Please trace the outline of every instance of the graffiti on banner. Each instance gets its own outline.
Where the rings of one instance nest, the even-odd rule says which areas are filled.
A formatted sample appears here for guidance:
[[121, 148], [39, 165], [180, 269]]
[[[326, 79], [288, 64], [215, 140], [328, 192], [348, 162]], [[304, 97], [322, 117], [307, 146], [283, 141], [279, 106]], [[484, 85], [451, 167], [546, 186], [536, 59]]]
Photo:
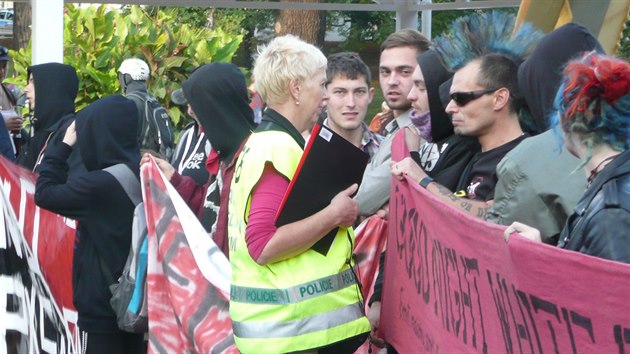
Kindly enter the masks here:
[[36, 258], [32, 254], [19, 228], [15, 215], [11, 209], [6, 207], [10, 205], [4, 189], [0, 189], [0, 207], [1, 211], [0, 220], [0, 231], [3, 235], [0, 239], [0, 309], [0, 333], [5, 339], [4, 343], [0, 345], [0, 353], [75, 353], [72, 336], [44, 278], [39, 271]]
[[379, 270], [379, 259], [381, 254], [385, 249], [387, 234], [387, 220], [375, 215], [361, 222], [355, 231], [355, 246], [353, 252], [356, 258], [359, 281], [361, 285], [362, 295], [365, 302], [365, 311], [368, 312], [369, 308], [368, 302], [374, 292], [374, 286]]
[[[415, 183], [394, 181], [390, 209], [390, 229], [385, 273], [381, 323], [384, 338], [400, 352], [411, 352], [420, 349], [424, 352], [478, 352], [483, 353], [506, 352], [614, 352], [622, 353], [630, 351], [630, 303], [627, 296], [630, 265], [600, 259], [534, 242], [514, 235], [507, 244], [502, 237], [504, 227], [485, 223], [447, 206]], [[393, 146], [393, 156], [396, 161], [404, 142], [397, 138]]]
[[76, 230], [75, 221], [37, 207], [34, 201], [35, 186], [37, 175], [13, 163], [0, 155], [0, 176], [3, 190], [17, 220], [19, 229], [35, 257], [34, 261], [49, 286], [54, 300], [62, 311], [67, 324], [72, 331], [77, 347], [79, 338], [77, 323], [77, 313], [74, 307], [72, 297], [72, 262], [74, 241]]
[[149, 353], [178, 352], [228, 353], [236, 353], [228, 307], [230, 276], [230, 265], [226, 257], [214, 243], [196, 217], [184, 203], [181, 198], [164, 179], [156, 165], [153, 163], [144, 165], [141, 173], [149, 237], [148, 269]]

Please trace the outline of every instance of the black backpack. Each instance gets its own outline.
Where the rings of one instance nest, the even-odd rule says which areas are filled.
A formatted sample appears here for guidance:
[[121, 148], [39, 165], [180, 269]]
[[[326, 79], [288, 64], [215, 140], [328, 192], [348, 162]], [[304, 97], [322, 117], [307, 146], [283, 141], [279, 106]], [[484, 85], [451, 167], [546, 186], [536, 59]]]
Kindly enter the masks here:
[[169, 162], [174, 152], [175, 140], [173, 128], [170, 117], [166, 109], [153, 97], [147, 94], [143, 97], [140, 93], [134, 92], [127, 94], [127, 98], [143, 103], [138, 107], [143, 107], [144, 112], [140, 112], [140, 116], [145, 118], [140, 120], [139, 129], [139, 141], [141, 149], [148, 149], [160, 153]]

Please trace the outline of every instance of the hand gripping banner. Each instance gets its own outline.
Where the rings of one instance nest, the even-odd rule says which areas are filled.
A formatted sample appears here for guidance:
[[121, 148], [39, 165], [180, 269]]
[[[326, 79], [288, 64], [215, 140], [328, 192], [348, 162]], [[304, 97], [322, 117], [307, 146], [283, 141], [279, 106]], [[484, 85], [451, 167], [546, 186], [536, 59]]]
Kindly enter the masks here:
[[[389, 225], [381, 320], [381, 331], [385, 339], [401, 353], [419, 352], [444, 353], [630, 353], [630, 265], [605, 260], [527, 240], [514, 234], [506, 244], [503, 237], [504, 227], [487, 223], [464, 214], [442, 203], [412, 180], [392, 182]], [[392, 146], [393, 161], [400, 161], [407, 153], [402, 134], [398, 134]]]
[[141, 168], [141, 173], [149, 240], [148, 267], [149, 353], [237, 353], [232, 333], [232, 327], [228, 311], [231, 270], [227, 259], [174, 189], [161, 173], [154, 161]]

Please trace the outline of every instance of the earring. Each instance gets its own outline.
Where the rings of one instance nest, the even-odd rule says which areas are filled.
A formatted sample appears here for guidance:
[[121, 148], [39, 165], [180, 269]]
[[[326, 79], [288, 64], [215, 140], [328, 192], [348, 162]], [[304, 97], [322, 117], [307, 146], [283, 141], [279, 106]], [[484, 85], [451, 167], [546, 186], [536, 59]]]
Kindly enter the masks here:
[[295, 104], [296, 102], [296, 106], [297, 105], [301, 104], [299, 102], [299, 95], [296, 99]]

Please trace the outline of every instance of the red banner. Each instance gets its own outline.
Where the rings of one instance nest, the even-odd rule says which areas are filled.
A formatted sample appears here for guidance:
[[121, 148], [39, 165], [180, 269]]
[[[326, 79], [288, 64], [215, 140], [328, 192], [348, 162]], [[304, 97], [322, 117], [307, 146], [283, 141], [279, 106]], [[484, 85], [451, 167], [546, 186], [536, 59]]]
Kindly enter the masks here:
[[0, 352], [14, 352], [71, 353], [78, 347], [78, 330], [76, 326], [77, 315], [72, 303], [71, 269], [75, 228], [75, 222], [37, 207], [34, 202], [36, 175], [0, 156], [0, 175], [2, 179], [2, 210], [0, 228], [5, 236], [0, 240], [0, 284], [0, 306], [0, 331], [5, 339], [5, 347], [0, 346]]
[[228, 309], [229, 289], [231, 273], [229, 262], [172, 186], [164, 179], [154, 162], [142, 167], [143, 192], [149, 237], [148, 272], [149, 338], [149, 353], [236, 353]]
[[[393, 181], [390, 204], [390, 227], [387, 248], [381, 323], [382, 336], [401, 353], [420, 352], [536, 353], [540, 352], [559, 353], [626, 353], [630, 351], [630, 265], [604, 260], [530, 241], [514, 234], [507, 244], [503, 238], [504, 227], [487, 223], [469, 216], [442, 203], [430, 193], [410, 181]], [[393, 160], [397, 161], [407, 154], [401, 133], [392, 146]]]

